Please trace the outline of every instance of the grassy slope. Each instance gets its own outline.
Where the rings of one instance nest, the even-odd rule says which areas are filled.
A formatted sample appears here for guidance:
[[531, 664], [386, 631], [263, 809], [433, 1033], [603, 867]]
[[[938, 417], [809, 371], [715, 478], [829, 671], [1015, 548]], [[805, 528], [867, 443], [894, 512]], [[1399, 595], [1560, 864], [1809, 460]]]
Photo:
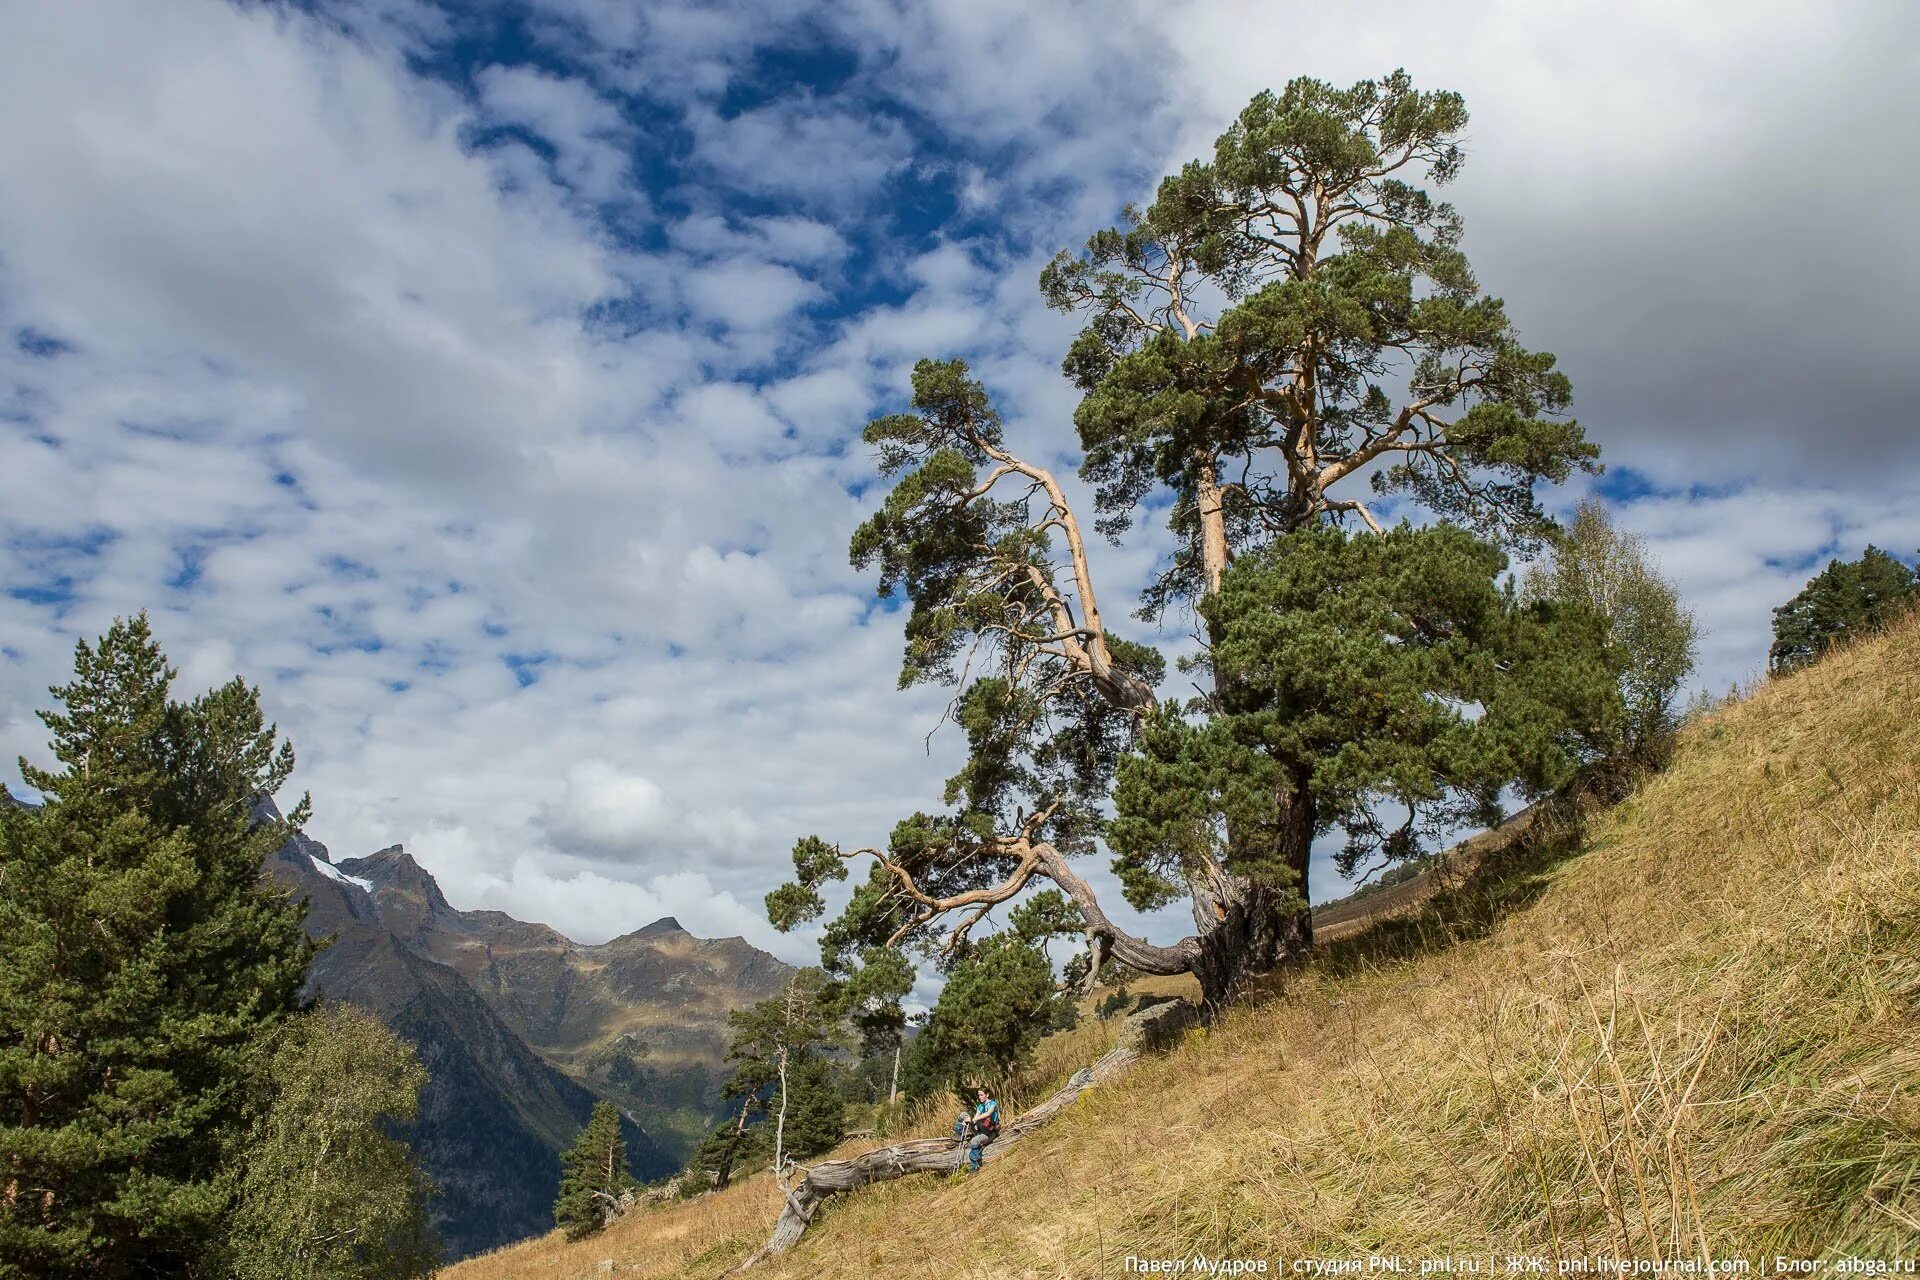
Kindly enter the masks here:
[[[1910, 623], [1693, 725], [1672, 768], [1584, 831], [1547, 830], [1472, 899], [1443, 897], [1426, 915], [1335, 944], [1310, 971], [1099, 1092], [977, 1178], [907, 1180], [833, 1202], [799, 1249], [754, 1275], [864, 1277], [1114, 1276], [1127, 1254], [1263, 1257], [1612, 1252], [1638, 1256], [1908, 1254], [1920, 1240], [1920, 624]], [[777, 1196], [763, 1176], [717, 1196], [641, 1214], [574, 1247], [550, 1237], [455, 1267], [455, 1280], [537, 1280], [593, 1274], [603, 1258], [632, 1276], [717, 1275], [765, 1237]], [[1055, 1069], [1097, 1047], [1097, 1025], [1050, 1049]]]

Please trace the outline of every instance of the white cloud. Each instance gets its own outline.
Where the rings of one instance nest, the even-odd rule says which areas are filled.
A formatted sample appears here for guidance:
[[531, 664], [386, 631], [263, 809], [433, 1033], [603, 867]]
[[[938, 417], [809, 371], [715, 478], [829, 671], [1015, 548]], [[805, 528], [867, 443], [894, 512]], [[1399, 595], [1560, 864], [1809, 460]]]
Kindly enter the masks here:
[[634, 132], [613, 102], [599, 95], [590, 84], [580, 79], [558, 77], [527, 68], [495, 65], [483, 69], [476, 78], [481, 102], [493, 123], [526, 127], [554, 146], [558, 153], [557, 176], [581, 197], [600, 202], [636, 203], [636, 195], [629, 181], [628, 142]]

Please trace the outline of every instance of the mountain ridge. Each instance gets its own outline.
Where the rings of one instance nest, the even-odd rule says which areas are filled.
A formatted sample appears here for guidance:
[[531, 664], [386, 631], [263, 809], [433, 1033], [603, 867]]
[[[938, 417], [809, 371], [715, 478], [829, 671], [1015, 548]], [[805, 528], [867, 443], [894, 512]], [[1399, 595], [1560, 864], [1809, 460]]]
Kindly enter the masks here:
[[[434, 1215], [452, 1256], [462, 1256], [546, 1229], [559, 1176], [559, 1161], [597, 1099], [609, 1099], [621, 1108], [634, 1172], [645, 1180], [672, 1172], [717, 1115], [730, 1010], [777, 990], [792, 969], [739, 937], [701, 940], [668, 915], [600, 944], [578, 944], [551, 926], [490, 909], [455, 908], [431, 872], [398, 843], [364, 856], [335, 859], [322, 842], [296, 831], [269, 862], [268, 871], [308, 903], [307, 932], [333, 941], [316, 957], [307, 990], [367, 1009], [415, 1047], [429, 1073], [419, 1121], [407, 1134], [443, 1195]], [[270, 799], [258, 805], [263, 821], [280, 818]]]
[[341, 859], [338, 872], [365, 881], [384, 926], [409, 949], [456, 971], [517, 1035], [565, 1074], [625, 1108], [676, 1157], [683, 1158], [717, 1114], [730, 1011], [781, 989], [794, 969], [739, 937], [699, 939], [670, 915], [601, 943], [578, 943], [545, 923], [523, 921], [498, 910], [465, 910], [451, 906], [432, 875], [398, 844], [366, 857]]

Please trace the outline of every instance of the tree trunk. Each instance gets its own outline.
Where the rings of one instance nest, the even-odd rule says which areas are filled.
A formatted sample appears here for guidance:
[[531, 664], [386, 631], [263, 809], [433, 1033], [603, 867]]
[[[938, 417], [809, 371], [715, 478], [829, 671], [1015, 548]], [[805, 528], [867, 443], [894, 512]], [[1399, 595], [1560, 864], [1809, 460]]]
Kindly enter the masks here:
[[1237, 997], [1252, 979], [1305, 956], [1312, 948], [1313, 929], [1308, 880], [1315, 827], [1315, 813], [1306, 770], [1297, 770], [1276, 801], [1279, 813], [1276, 832], [1290, 880], [1274, 883], [1228, 873], [1194, 884], [1193, 894], [1199, 946], [1191, 967], [1207, 1007], [1215, 1010]]
[[788, 1053], [784, 1044], [779, 1051], [778, 1065], [780, 1092], [780, 1103], [775, 1134], [775, 1147], [773, 1168], [776, 1181], [784, 1183], [784, 1123], [787, 1109]]
[[1237, 893], [1221, 904], [1224, 914], [1214, 927], [1198, 936], [1200, 945], [1191, 969], [1200, 987], [1203, 1001], [1210, 1011], [1220, 1009], [1240, 995], [1252, 980], [1304, 954], [1311, 945], [1311, 912], [1299, 907], [1292, 889], [1277, 889], [1255, 882], [1236, 880]]
[[[824, 1162], [809, 1169], [789, 1192], [767, 1243], [736, 1267], [735, 1274], [788, 1251], [800, 1240], [822, 1203], [834, 1195], [921, 1172], [952, 1172], [966, 1161], [966, 1138], [949, 1135], [898, 1143], [848, 1159]], [[1045, 1124], [1090, 1088], [1123, 1073], [1145, 1050], [1161, 1047], [1197, 1019], [1198, 1009], [1184, 1002], [1170, 1001], [1144, 1009], [1126, 1019], [1117, 1044], [1095, 1063], [1075, 1073], [1065, 1086], [1039, 1105], [1008, 1123], [989, 1148], [996, 1156]]]

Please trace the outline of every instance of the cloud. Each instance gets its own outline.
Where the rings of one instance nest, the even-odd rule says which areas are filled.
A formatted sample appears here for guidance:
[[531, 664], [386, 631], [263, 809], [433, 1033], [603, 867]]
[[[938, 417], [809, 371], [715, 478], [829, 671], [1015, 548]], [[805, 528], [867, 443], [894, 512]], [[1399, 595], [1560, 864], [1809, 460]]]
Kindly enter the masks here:
[[569, 766], [564, 776], [564, 786], [557, 801], [542, 807], [536, 820], [557, 849], [598, 860], [628, 860], [647, 865], [698, 853], [716, 860], [736, 859], [759, 843], [761, 834], [751, 818], [732, 806], [712, 812], [691, 811], [673, 801], [659, 783], [603, 760], [586, 759]]
[[482, 69], [475, 79], [481, 105], [494, 124], [524, 127], [556, 149], [555, 175], [571, 190], [591, 201], [628, 203], [637, 201], [637, 191], [629, 181], [629, 143], [634, 131], [613, 101], [599, 95], [587, 80], [550, 75], [531, 68], [494, 65]]
[[824, 103], [811, 94], [800, 93], [729, 116], [698, 107], [687, 118], [694, 136], [696, 160], [729, 185], [752, 195], [793, 200], [802, 208], [843, 215], [863, 207], [886, 178], [905, 168], [912, 156], [912, 139], [899, 121]]

